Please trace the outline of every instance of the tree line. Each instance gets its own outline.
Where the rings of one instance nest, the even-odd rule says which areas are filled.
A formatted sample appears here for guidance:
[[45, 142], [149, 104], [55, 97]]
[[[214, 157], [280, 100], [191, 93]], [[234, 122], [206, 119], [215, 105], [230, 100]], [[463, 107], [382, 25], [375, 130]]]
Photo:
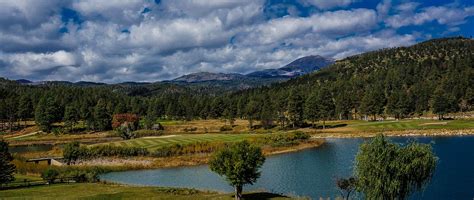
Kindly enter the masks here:
[[474, 102], [473, 80], [474, 74], [474, 43], [472, 39], [458, 38], [448, 38], [429, 41], [412, 46], [380, 50], [346, 58], [323, 70], [284, 82], [262, 87], [233, 92], [211, 93], [199, 93], [190, 89], [177, 89], [170, 85], [168, 89], [151, 95], [140, 95], [142, 90], [151, 90], [150, 86], [125, 86], [121, 87], [105, 85], [85, 87], [66, 85], [51, 85], [29, 86], [6, 80], [0, 80], [0, 130], [11, 130], [22, 125], [18, 122], [33, 118], [43, 131], [51, 131], [53, 122], [64, 121], [66, 128], [71, 128], [81, 121], [88, 130], [107, 130], [112, 128], [111, 121], [114, 114], [129, 113], [138, 115], [142, 119], [152, 122], [158, 119], [189, 120], [198, 119], [223, 119], [231, 123], [236, 119], [247, 119], [251, 128], [256, 127], [257, 121], [262, 128], [270, 128], [276, 125], [283, 127], [314, 126], [320, 120], [324, 129], [324, 121], [332, 119], [376, 119], [382, 117], [393, 117], [398, 119], [419, 116], [429, 113], [435, 113], [441, 120], [446, 113], [472, 111]]

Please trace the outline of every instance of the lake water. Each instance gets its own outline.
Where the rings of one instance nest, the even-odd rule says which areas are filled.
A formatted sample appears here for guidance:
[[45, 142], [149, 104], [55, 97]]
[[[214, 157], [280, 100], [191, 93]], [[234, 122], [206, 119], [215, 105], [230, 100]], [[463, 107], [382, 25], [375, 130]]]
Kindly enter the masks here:
[[[329, 139], [322, 147], [292, 153], [272, 156], [268, 157], [262, 169], [262, 175], [256, 184], [244, 187], [244, 191], [262, 189], [270, 192], [310, 197], [314, 199], [321, 197], [335, 197], [339, 194], [335, 184], [336, 178], [351, 176], [353, 163], [359, 146], [365, 139], [355, 138], [357, 139]], [[463, 137], [416, 137], [417, 142], [432, 143], [435, 152], [439, 159], [436, 171], [432, 180], [424, 191], [414, 194], [411, 199], [474, 199], [474, 137], [470, 136]], [[101, 176], [102, 180], [129, 184], [157, 186], [183, 187], [228, 192], [234, 191], [222, 178], [209, 170], [207, 165], [183, 167], [164, 169], [117, 172], [109, 173]], [[390, 140], [401, 143], [406, 142], [409, 138], [399, 137]]]

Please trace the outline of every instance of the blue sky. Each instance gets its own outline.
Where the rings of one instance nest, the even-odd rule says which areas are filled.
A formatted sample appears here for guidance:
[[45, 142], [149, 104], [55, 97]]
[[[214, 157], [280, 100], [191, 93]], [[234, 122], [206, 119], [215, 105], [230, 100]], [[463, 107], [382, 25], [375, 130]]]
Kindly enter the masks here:
[[340, 59], [352, 55], [387, 47], [406, 46], [433, 38], [456, 36], [471, 37], [474, 33], [474, 3], [470, 0], [450, 1], [440, 0], [436, 1], [344, 0], [156, 0], [50, 0], [46, 1], [32, 0], [0, 0], [0, 76], [12, 79], [84, 81], [92, 81], [113, 83], [127, 81], [155, 81], [171, 79], [185, 74], [202, 71], [247, 73], [256, 70], [280, 67], [302, 56], [319, 55]]

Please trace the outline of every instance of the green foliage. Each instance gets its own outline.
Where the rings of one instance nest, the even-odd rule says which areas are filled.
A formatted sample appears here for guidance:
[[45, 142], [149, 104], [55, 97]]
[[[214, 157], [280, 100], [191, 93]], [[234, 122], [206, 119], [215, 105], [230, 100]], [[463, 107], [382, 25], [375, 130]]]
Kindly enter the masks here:
[[311, 136], [309, 134], [299, 131], [295, 131], [297, 132], [287, 133], [278, 133], [269, 135], [262, 138], [257, 138], [252, 141], [252, 143], [263, 145], [269, 145], [273, 147], [280, 147], [296, 145], [302, 141], [308, 140]]
[[152, 136], [159, 136], [163, 135], [163, 131], [157, 130], [147, 130], [141, 129], [143, 130], [137, 130], [133, 132], [133, 134], [136, 138]]
[[45, 170], [41, 175], [42, 178], [50, 184], [54, 183], [54, 181], [58, 178], [60, 174], [59, 175], [59, 171], [54, 168], [49, 168]]
[[298, 90], [294, 89], [293, 90], [292, 89], [288, 98], [288, 113], [289, 119], [292, 124], [293, 128], [294, 127], [302, 125], [304, 117], [304, 101]]
[[44, 96], [46, 97], [41, 98], [36, 107], [35, 116], [35, 120], [38, 125], [42, 131], [49, 132], [51, 131], [53, 122], [57, 121], [57, 111], [58, 113], [57, 105], [55, 105], [55, 101], [53, 97], [49, 96]]
[[12, 155], [9, 152], [8, 143], [3, 140], [0, 140], [0, 185], [8, 183], [14, 181], [14, 179], [15, 165], [11, 163], [13, 159]]
[[149, 155], [149, 151], [145, 148], [133, 147], [126, 147], [106, 145], [101, 145], [88, 147], [84, 146], [80, 146], [78, 142], [73, 142], [65, 145], [63, 152], [64, 160], [69, 164], [73, 163], [78, 160], [81, 159], [85, 160], [88, 159], [104, 157], [126, 157], [141, 156], [145, 156]]
[[81, 153], [80, 143], [78, 142], [72, 142], [65, 145], [63, 151], [63, 157], [66, 163], [69, 165], [72, 163], [73, 163], [81, 157]]
[[112, 119], [106, 107], [106, 103], [105, 100], [101, 99], [99, 99], [94, 109], [94, 115], [95, 129], [100, 131], [109, 130], [111, 129], [111, 121]]
[[355, 174], [358, 180], [357, 186], [357, 190], [363, 193], [367, 199], [407, 199], [413, 192], [421, 190], [430, 180], [433, 175], [435, 168], [437, 159], [434, 154], [430, 145], [412, 142], [405, 146], [398, 145], [387, 140], [384, 136], [380, 134], [370, 141], [362, 144], [356, 158], [355, 169]]
[[225, 176], [227, 181], [230, 185], [235, 187], [236, 195], [236, 199], [240, 199], [242, 195], [242, 189], [243, 185], [248, 184], [253, 184], [260, 177], [260, 173], [259, 168], [265, 163], [265, 158], [260, 148], [252, 145], [245, 141], [236, 143], [229, 147], [221, 150], [213, 154], [209, 164], [210, 169], [215, 172], [221, 176]]
[[226, 144], [222, 142], [194, 142], [196, 143], [186, 144], [174, 144], [169, 146], [165, 146], [157, 149], [154, 153], [153, 155], [157, 157], [168, 157], [175, 156], [188, 155], [202, 153], [210, 153], [222, 148], [226, 146]]

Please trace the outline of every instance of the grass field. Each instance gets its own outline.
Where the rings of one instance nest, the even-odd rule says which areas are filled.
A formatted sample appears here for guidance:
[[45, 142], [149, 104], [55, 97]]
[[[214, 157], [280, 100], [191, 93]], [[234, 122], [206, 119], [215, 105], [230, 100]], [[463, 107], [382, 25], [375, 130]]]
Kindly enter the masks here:
[[140, 147], [146, 148], [150, 150], [155, 150], [158, 148], [175, 144], [187, 144], [199, 142], [233, 142], [242, 141], [249, 138], [255, 137], [259, 137], [262, 135], [252, 134], [186, 134], [182, 135], [171, 135], [159, 137], [150, 137], [121, 141], [106, 143], [101, 144], [109, 144], [115, 146]]
[[[38, 186], [20, 189], [16, 189], [0, 191], [0, 199], [147, 199], [180, 200], [223, 199], [221, 200], [233, 199], [232, 194], [223, 194], [211, 192], [201, 192], [196, 190], [184, 189], [176, 189], [152, 187], [142, 187], [106, 184], [82, 183], [80, 184], [56, 184], [48, 186]], [[278, 195], [267, 193], [257, 192], [244, 194], [244, 199], [267, 199], [275, 200], [290, 199], [290, 198]]]

